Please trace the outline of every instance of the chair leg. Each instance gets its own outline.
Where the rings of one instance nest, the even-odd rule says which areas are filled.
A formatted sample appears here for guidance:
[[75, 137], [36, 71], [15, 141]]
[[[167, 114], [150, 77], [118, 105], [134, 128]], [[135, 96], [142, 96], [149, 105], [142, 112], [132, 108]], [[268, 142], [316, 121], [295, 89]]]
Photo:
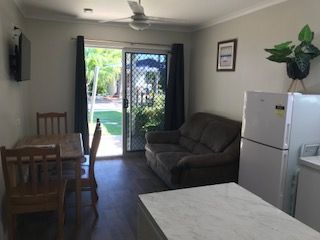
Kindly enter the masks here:
[[95, 176], [93, 178], [94, 183], [95, 197], [97, 202], [99, 199], [99, 195], [98, 197], [97, 190], [98, 186]]
[[95, 176], [93, 177], [94, 181], [94, 185], [97, 190], [98, 186]]
[[60, 207], [59, 205], [58, 214], [58, 231], [57, 240], [63, 240], [64, 236], [64, 220], [65, 216], [63, 203]]
[[98, 188], [98, 185], [95, 178], [94, 181], [95, 188]]
[[59, 240], [63, 240], [64, 238], [64, 230], [65, 212], [65, 190], [67, 185], [67, 181], [66, 183], [65, 181], [61, 187], [61, 189], [63, 189], [60, 193], [58, 197], [59, 197], [58, 202], [58, 230], [57, 239]]
[[16, 215], [12, 214], [10, 211], [6, 214], [8, 214], [7, 218], [8, 220], [8, 234], [9, 240], [15, 240], [16, 238]]
[[95, 186], [94, 181], [91, 181], [90, 183], [91, 187], [90, 185], [91, 199], [92, 207], [93, 207], [96, 217], [100, 216], [98, 214], [98, 212], [96, 207], [97, 201], [97, 194]]
[[96, 188], [94, 190], [94, 195], [96, 203], [99, 199], [99, 196], [98, 196]]

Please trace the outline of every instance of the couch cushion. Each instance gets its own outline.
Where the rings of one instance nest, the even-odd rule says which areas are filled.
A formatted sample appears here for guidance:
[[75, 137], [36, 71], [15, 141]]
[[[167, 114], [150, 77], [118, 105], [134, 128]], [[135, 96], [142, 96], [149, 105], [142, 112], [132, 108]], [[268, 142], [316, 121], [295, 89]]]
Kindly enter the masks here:
[[194, 147], [197, 143], [197, 141], [195, 141], [187, 137], [181, 136], [179, 140], [179, 144], [186, 149], [191, 152], [193, 151]]
[[164, 153], [160, 153], [156, 154], [157, 162], [158, 162], [158, 166], [162, 167], [164, 170], [170, 172], [177, 164], [181, 158], [192, 155], [191, 153], [187, 152], [162, 152]]
[[240, 132], [240, 126], [233, 124], [230, 123], [226, 121], [211, 121], [207, 126], [204, 131], [202, 136], [200, 142], [210, 148], [214, 152], [222, 152], [236, 137]]
[[205, 145], [200, 143], [198, 143], [194, 148], [192, 152], [195, 154], [206, 154], [213, 153], [212, 149], [211, 149]]
[[206, 113], [197, 113], [195, 114], [194, 114], [181, 126], [180, 131], [182, 136], [186, 137], [198, 142], [200, 139], [202, 135], [203, 131], [214, 115], [213, 115]]
[[163, 152], [186, 152], [187, 150], [181, 146], [176, 144], [146, 144], [145, 147], [145, 149], [154, 153], [155, 154]]

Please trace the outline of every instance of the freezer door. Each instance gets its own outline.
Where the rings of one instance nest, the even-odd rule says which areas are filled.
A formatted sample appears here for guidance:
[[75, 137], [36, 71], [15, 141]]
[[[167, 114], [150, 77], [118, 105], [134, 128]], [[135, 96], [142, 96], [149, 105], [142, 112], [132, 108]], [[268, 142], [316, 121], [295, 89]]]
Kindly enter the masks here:
[[239, 172], [239, 185], [252, 192], [271, 204], [283, 210], [284, 189], [287, 164], [288, 150], [281, 150], [262, 145], [242, 138], [241, 143], [240, 165]]
[[247, 92], [245, 93], [243, 114], [242, 137], [248, 139], [281, 149], [288, 149], [290, 131], [291, 117], [292, 113], [293, 95], [291, 94], [270, 93], [258, 92]]

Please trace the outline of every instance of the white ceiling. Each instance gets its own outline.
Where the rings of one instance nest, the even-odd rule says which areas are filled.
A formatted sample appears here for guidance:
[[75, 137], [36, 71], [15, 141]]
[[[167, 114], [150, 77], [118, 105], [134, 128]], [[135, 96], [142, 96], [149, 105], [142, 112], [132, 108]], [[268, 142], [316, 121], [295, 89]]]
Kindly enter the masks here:
[[[141, 3], [145, 10], [146, 15], [158, 17], [172, 18], [180, 20], [174, 25], [193, 29], [213, 25], [217, 23], [235, 18], [266, 7], [286, 1], [287, 0], [141, 0]], [[26, 18], [65, 21], [94, 21], [123, 18], [133, 15], [126, 0], [14, 0], [20, 9], [22, 13]], [[86, 14], [83, 12], [83, 8], [92, 8], [94, 13]]]

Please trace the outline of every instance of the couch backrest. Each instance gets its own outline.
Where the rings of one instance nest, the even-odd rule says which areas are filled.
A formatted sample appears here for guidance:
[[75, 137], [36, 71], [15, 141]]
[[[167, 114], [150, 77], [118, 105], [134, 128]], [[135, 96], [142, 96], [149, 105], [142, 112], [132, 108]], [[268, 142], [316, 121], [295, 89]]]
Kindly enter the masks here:
[[205, 113], [195, 113], [188, 119], [186, 121], [180, 128], [181, 137], [180, 138], [180, 144], [192, 152], [196, 144], [199, 142], [202, 135], [203, 131], [209, 122], [211, 118], [211, 114]]
[[236, 137], [239, 136], [241, 128], [241, 123], [237, 121], [232, 120], [219, 116], [213, 114], [205, 113], [196, 113], [189, 118], [183, 125], [180, 129], [181, 135], [180, 144], [186, 148], [190, 151], [196, 154], [202, 154], [214, 152], [223, 152], [226, 147], [233, 142]]

